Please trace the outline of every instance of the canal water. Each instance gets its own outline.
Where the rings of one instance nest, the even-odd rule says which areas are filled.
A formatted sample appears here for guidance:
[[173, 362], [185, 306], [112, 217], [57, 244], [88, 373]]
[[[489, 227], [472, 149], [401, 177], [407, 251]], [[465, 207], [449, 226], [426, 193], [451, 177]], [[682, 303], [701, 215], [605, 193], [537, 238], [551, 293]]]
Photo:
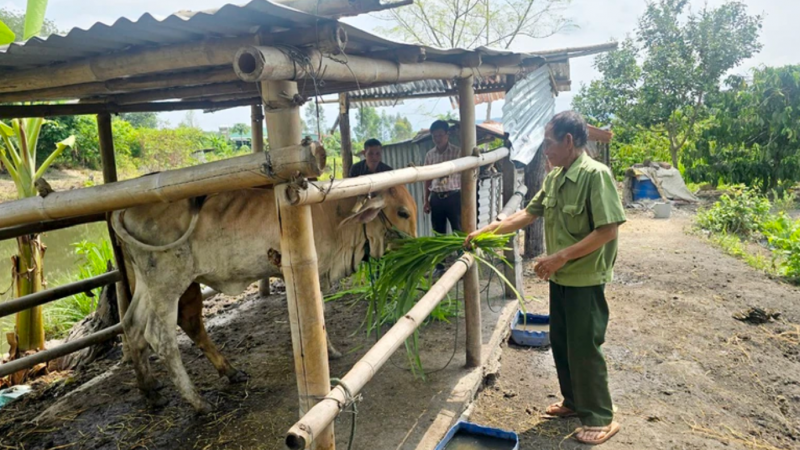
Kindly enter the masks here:
[[[85, 240], [98, 243], [103, 239], [108, 239], [108, 233], [106, 223], [98, 222], [44, 233], [42, 240], [47, 249], [45, 253], [44, 264], [45, 279], [49, 288], [55, 287], [61, 284], [77, 281], [77, 272], [80, 259], [72, 245]], [[17, 252], [16, 240], [11, 239], [0, 242], [0, 295], [0, 302], [13, 298], [13, 289], [11, 289], [12, 269], [11, 257]], [[5, 334], [14, 330], [14, 316], [0, 318], [0, 356], [8, 350]]]

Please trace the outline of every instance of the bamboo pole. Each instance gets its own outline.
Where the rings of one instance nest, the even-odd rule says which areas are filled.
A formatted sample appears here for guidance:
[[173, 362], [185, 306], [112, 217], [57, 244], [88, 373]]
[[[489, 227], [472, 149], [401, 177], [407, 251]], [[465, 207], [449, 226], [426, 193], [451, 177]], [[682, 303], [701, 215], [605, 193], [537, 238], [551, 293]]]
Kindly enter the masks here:
[[251, 105], [251, 147], [253, 152], [255, 153], [264, 151], [264, 136], [263, 132], [264, 122], [264, 116], [261, 104], [257, 104]]
[[[503, 188], [503, 204], [505, 205], [497, 217], [497, 220], [502, 220], [506, 217], [516, 212], [524, 199], [527, 192], [527, 187], [523, 185], [518, 185], [516, 168], [513, 162], [509, 158], [505, 158], [502, 162]], [[524, 289], [522, 268], [523, 270], [520, 254], [518, 233], [515, 233], [508, 245], [508, 250], [504, 250], [504, 256], [511, 266], [504, 265], [503, 267], [505, 276], [511, 285], [522, 295]], [[504, 284], [505, 293], [506, 297], [513, 298], [515, 294], [512, 288], [508, 284]]]
[[227, 66], [199, 71], [150, 75], [109, 80], [104, 82], [94, 82], [40, 89], [12, 92], [0, 94], [0, 103], [8, 103], [34, 100], [40, 101], [65, 100], [83, 98], [94, 96], [118, 94], [128, 92], [135, 92], [154, 89], [165, 89], [237, 81], [238, 78], [230, 65]]
[[151, 90], [140, 92], [87, 99], [84, 103], [109, 103], [119, 105], [137, 104], [158, 101], [177, 99], [193, 99], [213, 97], [219, 97], [223, 95], [232, 95], [236, 94], [240, 98], [245, 97], [249, 98], [258, 96], [258, 92], [255, 86], [251, 83], [247, 83], [240, 81], [233, 81], [231, 82], [219, 83], [197, 86], [181, 87], [177, 87], [165, 89]]
[[[330, 377], [322, 295], [320, 286], [317, 254], [315, 246], [311, 207], [307, 205], [297, 207], [276, 203], [279, 209], [279, 220], [281, 236], [281, 267], [285, 281], [299, 398], [299, 410], [301, 418], [316, 403], [316, 399], [326, 395], [330, 389]], [[298, 144], [301, 138], [299, 106], [292, 102], [286, 104], [285, 108], [267, 113], [267, 122], [269, 137], [280, 145]], [[280, 103], [280, 99], [292, 99], [297, 92], [296, 82], [263, 82], [262, 89], [265, 104], [274, 106]], [[330, 424], [320, 430], [314, 448], [318, 450], [335, 450], [334, 427]], [[288, 184], [276, 185], [276, 197], [282, 197], [281, 193], [290, 188]]]
[[96, 288], [115, 283], [121, 280], [122, 276], [118, 270], [114, 270], [101, 275], [82, 280], [31, 294], [25, 296], [0, 303], [0, 318], [63, 298], [80, 293], [88, 292]]
[[118, 323], [102, 330], [84, 337], [50, 349], [44, 350], [26, 357], [0, 364], [0, 378], [25, 369], [28, 369], [37, 365], [69, 354], [113, 338], [123, 332], [122, 325]]
[[[250, 82], [272, 80], [295, 80], [312, 77], [309, 71], [313, 71], [315, 80], [356, 82], [360, 84], [387, 83], [397, 83], [422, 80], [464, 78], [472, 75], [475, 69], [462, 67], [455, 64], [435, 62], [425, 62], [414, 64], [400, 64], [390, 61], [360, 56], [349, 55], [345, 64], [314, 49], [303, 51], [299, 56], [309, 59], [307, 64], [298, 64], [287, 51], [278, 48], [262, 46], [247, 46], [238, 51], [234, 60], [234, 70], [241, 79]], [[486, 65], [480, 67], [481, 76], [519, 73], [522, 69], [518, 66], [502, 67]]]
[[[299, 106], [294, 104], [292, 100], [297, 93], [297, 87], [296, 83], [284, 81], [261, 83], [262, 99], [270, 148], [280, 148], [292, 145], [300, 139], [302, 134], [302, 128], [299, 113]], [[259, 293], [263, 296], [268, 296], [270, 292], [269, 279], [265, 278], [259, 281]], [[298, 110], [297, 114], [286, 114], [287, 111]]]
[[340, 406], [346, 404], [351, 399], [343, 387], [346, 386], [352, 396], [357, 396], [365, 386], [389, 359], [394, 352], [413, 334], [469, 268], [474, 267], [474, 260], [471, 254], [465, 254], [454, 264], [443, 275], [406, 315], [399, 319], [396, 323], [352, 368], [341, 380], [340, 384], [335, 387], [292, 427], [287, 434], [286, 441], [287, 447], [293, 450], [305, 449], [316, 439], [319, 432], [332, 423], [341, 411]]
[[[114, 183], [118, 181], [114, 151], [113, 136], [111, 118], [109, 114], [104, 113], [97, 116], [98, 132], [100, 150], [103, 172], [104, 184]], [[117, 299], [119, 314], [120, 318], [124, 317], [132, 297], [132, 292], [128, 279], [123, 253], [116, 235], [111, 224], [111, 212], [106, 213], [106, 222], [110, 241], [114, 255], [117, 268], [121, 275], [119, 282], [121, 289], [117, 290], [118, 294]]]
[[[464, 296], [466, 327], [466, 367], [478, 367], [481, 363], [481, 347], [482, 343], [481, 316], [478, 273], [477, 266], [472, 266], [466, 273], [464, 277]], [[474, 77], [470, 75], [457, 81], [459, 96], [461, 147], [461, 157], [471, 157], [477, 144], [475, 117], [475, 110]], [[476, 230], [477, 224], [477, 168], [461, 171], [461, 223], [462, 231], [469, 233]]]
[[437, 164], [425, 166], [404, 168], [382, 173], [325, 182], [314, 182], [312, 186], [306, 188], [286, 190], [285, 197], [280, 197], [281, 201], [296, 205], [301, 205], [341, 199], [383, 190], [398, 185], [430, 180], [466, 170], [490, 164], [507, 156], [509, 151], [505, 147], [479, 155], [461, 158]]
[[349, 116], [350, 102], [347, 93], [341, 93], [339, 96], [339, 119], [338, 121], [340, 129], [342, 164], [343, 164], [342, 171], [342, 178], [348, 178], [353, 162], [351, 132]]
[[111, 114], [141, 112], [161, 112], [191, 110], [222, 109], [251, 105], [259, 100], [255, 97], [238, 98], [227, 101], [200, 100], [196, 101], [177, 101], [122, 105], [98, 103], [63, 104], [35, 105], [0, 105], [0, 119], [34, 117], [47, 117], [73, 115], [82, 115], [106, 113]]
[[0, 227], [6, 227], [39, 221], [102, 213], [149, 203], [168, 202], [214, 193], [278, 183], [295, 176], [318, 177], [326, 164], [324, 150], [317, 142], [274, 150], [268, 153], [251, 154], [191, 167], [157, 173], [130, 180], [82, 189], [50, 193], [47, 197], [32, 197], [15, 201], [0, 203]]
[[0, 241], [14, 238], [25, 235], [42, 233], [88, 223], [100, 222], [106, 220], [105, 214], [96, 214], [90, 215], [58, 220], [39, 222], [0, 229]]
[[240, 48], [254, 42], [253, 35], [243, 37], [205, 40], [151, 48], [144, 48], [137, 51], [121, 52], [53, 66], [45, 70], [38, 68], [19, 71], [4, 74], [0, 92], [40, 89], [102, 81], [153, 73], [231, 64], [233, 57]]

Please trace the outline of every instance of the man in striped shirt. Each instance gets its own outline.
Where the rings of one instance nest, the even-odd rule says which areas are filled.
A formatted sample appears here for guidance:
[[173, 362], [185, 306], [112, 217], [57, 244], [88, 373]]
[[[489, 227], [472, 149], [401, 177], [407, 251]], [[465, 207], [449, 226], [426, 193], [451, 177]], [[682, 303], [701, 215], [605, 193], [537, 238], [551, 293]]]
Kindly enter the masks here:
[[[461, 231], [461, 176], [459, 172], [451, 175], [425, 182], [424, 212], [431, 215], [432, 226], [435, 232], [445, 234], [447, 230], [447, 222], [451, 223], [450, 228], [454, 231]], [[425, 165], [436, 164], [460, 158], [461, 154], [461, 149], [449, 142], [449, 126], [447, 122], [442, 120], [436, 120], [429, 129], [435, 145], [426, 155]], [[444, 265], [438, 265], [435, 274], [440, 275], [444, 270]]]

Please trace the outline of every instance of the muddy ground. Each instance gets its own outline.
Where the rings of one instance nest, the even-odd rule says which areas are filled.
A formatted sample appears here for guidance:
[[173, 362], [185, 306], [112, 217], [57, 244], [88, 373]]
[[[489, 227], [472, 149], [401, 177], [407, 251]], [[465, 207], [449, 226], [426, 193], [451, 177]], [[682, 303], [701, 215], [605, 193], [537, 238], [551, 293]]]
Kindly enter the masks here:
[[[611, 315], [605, 348], [610, 374], [610, 386], [622, 431], [602, 449], [800, 449], [800, 334], [800, 292], [798, 288], [770, 278], [709, 245], [702, 236], [686, 233], [691, 227], [691, 214], [673, 211], [673, 218], [663, 221], [652, 220], [649, 213], [632, 213], [620, 234], [620, 248], [615, 281], [606, 288]], [[548, 420], [541, 416], [547, 405], [561, 399], [550, 351], [507, 346], [503, 348], [500, 373], [494, 386], [482, 391], [470, 420], [519, 432], [522, 449], [535, 450], [584, 448], [568, 437], [579, 423], [575, 420]], [[751, 306], [775, 309], [783, 314], [778, 322], [755, 326], [732, 319], [734, 313]], [[526, 293], [547, 298], [547, 285], [534, 280], [530, 262], [526, 266]], [[546, 313], [546, 303], [533, 303], [531, 309]]]
[[[214, 414], [199, 416], [179, 397], [160, 362], [152, 363], [156, 375], [166, 385], [161, 392], [170, 400], [166, 407], [154, 410], [148, 408], [137, 390], [132, 369], [128, 363], [120, 363], [121, 352], [117, 349], [110, 359], [94, 366], [87, 373], [73, 374], [54, 382], [58, 374], [35, 386], [35, 391], [0, 410], [0, 449], [39, 450], [52, 449], [282, 449], [286, 432], [297, 419], [297, 390], [285, 297], [280, 294], [262, 298], [252, 286], [244, 295], [237, 298], [218, 296], [206, 300], [204, 312], [210, 336], [235, 366], [247, 372], [251, 379], [245, 384], [231, 385], [221, 379], [199, 350], [179, 331], [183, 362], [198, 389], [216, 408]], [[465, 369], [464, 320], [450, 323], [432, 322], [421, 331], [421, 357], [428, 374], [426, 382], [408, 372], [406, 352], [401, 348], [362, 392], [363, 399], [358, 405], [358, 418], [353, 449], [414, 449], [442, 408], [447, 408], [452, 387], [470, 371]], [[330, 303], [326, 316], [326, 324], [334, 344], [346, 356], [331, 362], [332, 377], [342, 377], [374, 342], [374, 338], [367, 338], [359, 328], [365, 316], [365, 304]], [[495, 297], [491, 306], [483, 302], [483, 340], [486, 347], [505, 301]], [[347, 449], [352, 415], [344, 412], [336, 422], [337, 448]], [[54, 419], [36, 421], [36, 417], [54, 405], [62, 405]], [[491, 291], [499, 294], [499, 287], [494, 283]]]

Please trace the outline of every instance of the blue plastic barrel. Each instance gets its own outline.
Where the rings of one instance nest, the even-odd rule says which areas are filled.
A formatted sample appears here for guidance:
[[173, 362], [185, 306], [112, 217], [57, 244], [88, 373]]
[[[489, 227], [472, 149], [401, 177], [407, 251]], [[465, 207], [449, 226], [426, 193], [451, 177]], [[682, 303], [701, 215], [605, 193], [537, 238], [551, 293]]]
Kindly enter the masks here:
[[661, 199], [661, 196], [652, 181], [647, 177], [642, 177], [633, 179], [633, 200], [636, 201], [646, 199], [650, 199], [654, 200]]

